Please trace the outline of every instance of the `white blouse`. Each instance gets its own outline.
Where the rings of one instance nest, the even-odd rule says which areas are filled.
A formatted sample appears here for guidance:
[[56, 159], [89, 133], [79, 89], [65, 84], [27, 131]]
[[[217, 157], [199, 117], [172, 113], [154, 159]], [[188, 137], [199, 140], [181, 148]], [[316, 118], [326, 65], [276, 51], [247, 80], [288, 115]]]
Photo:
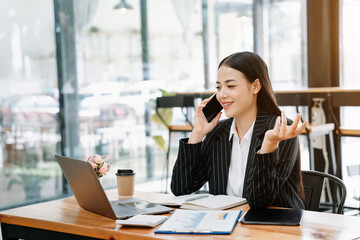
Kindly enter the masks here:
[[229, 142], [232, 138], [233, 143], [232, 144], [231, 160], [230, 163], [228, 179], [227, 188], [227, 195], [242, 197], [243, 191], [246, 168], [249, 151], [255, 120], [252, 125], [242, 139], [240, 140], [236, 130], [235, 118], [234, 118], [230, 129]]

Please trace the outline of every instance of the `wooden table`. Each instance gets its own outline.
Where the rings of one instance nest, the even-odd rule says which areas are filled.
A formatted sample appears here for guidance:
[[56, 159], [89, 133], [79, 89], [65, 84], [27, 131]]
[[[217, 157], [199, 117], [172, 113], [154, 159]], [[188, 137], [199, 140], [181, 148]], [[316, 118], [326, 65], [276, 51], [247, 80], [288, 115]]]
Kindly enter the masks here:
[[[360, 217], [305, 211], [300, 226], [276, 226], [254, 225], [245, 225], [238, 223], [235, 227], [232, 235], [192, 235], [170, 234], [154, 234], [154, 228], [137, 228], [125, 227], [115, 224], [115, 220], [101, 216], [83, 209], [78, 206], [74, 197], [67, 198], [13, 209], [0, 212], [0, 218], [3, 236], [3, 240], [16, 238], [37, 239], [220, 239], [239, 239], [243, 238], [258, 239], [360, 239]], [[164, 194], [156, 193], [137, 192], [135, 197], [149, 201], [153, 201], [170, 196]], [[117, 190], [109, 190], [107, 193], [109, 199], [117, 199]], [[247, 212], [248, 205], [244, 205], [237, 208]]]

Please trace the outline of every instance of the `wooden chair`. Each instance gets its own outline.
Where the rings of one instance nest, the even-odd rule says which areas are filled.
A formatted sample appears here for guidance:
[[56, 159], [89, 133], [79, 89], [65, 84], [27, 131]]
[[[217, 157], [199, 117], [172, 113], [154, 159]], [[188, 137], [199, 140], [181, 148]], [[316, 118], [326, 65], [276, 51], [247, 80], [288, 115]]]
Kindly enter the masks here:
[[[347, 193], [345, 185], [342, 180], [335, 176], [326, 173], [315, 171], [311, 171], [303, 170], [302, 173], [303, 182], [305, 195], [305, 199], [304, 204], [306, 210], [319, 211], [320, 202], [323, 186], [326, 179], [331, 181], [339, 187], [341, 191], [339, 198], [341, 200], [337, 201], [337, 200], [339, 194], [333, 194], [334, 197], [331, 199], [336, 199], [332, 201], [333, 213], [342, 214], [343, 212], [343, 208]], [[338, 192], [338, 188], [335, 188], [335, 192]], [[337, 210], [335, 209], [337, 205]]]
[[[166, 184], [165, 193], [167, 193], [168, 184], [169, 170], [169, 160], [171, 141], [171, 137], [172, 133], [176, 132], [180, 132], [187, 133], [192, 131], [193, 127], [192, 123], [189, 118], [189, 111], [192, 107], [194, 110], [194, 100], [193, 96], [188, 96], [176, 95], [174, 96], [170, 96], [158, 97], [156, 100], [156, 113], [160, 119], [167, 128], [169, 132], [168, 142], [168, 146], [166, 156]], [[183, 123], [177, 124], [172, 124], [171, 121], [167, 121], [160, 111], [163, 108], [180, 108], [183, 115], [184, 119]]]

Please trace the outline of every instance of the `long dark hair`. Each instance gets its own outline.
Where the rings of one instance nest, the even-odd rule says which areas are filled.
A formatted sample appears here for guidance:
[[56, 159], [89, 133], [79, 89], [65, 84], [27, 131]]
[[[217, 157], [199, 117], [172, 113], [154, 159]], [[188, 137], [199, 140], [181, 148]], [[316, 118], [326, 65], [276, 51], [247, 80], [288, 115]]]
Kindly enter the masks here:
[[224, 65], [225, 66], [232, 68], [241, 72], [244, 74], [249, 82], [252, 83], [258, 78], [261, 84], [261, 88], [258, 94], [257, 102], [258, 110], [262, 110], [274, 115], [280, 116], [281, 112], [277, 104], [275, 96], [273, 92], [268, 72], [268, 69], [265, 63], [260, 56], [255, 53], [249, 52], [238, 52], [228, 56], [221, 61], [218, 68]]
[[[222, 60], [219, 64], [218, 69], [222, 66], [226, 66], [239, 71], [245, 75], [247, 80], [252, 83], [257, 79], [259, 79], [261, 86], [257, 99], [257, 104], [258, 110], [265, 111], [269, 113], [277, 116], [281, 116], [281, 111], [276, 101], [275, 95], [273, 91], [266, 63], [263, 60], [258, 54], [250, 52], [238, 52], [233, 54], [232, 54]], [[301, 171], [300, 146], [298, 150], [295, 169], [296, 168], [297, 173], [298, 185], [298, 192], [300, 197], [304, 202], [304, 192]]]

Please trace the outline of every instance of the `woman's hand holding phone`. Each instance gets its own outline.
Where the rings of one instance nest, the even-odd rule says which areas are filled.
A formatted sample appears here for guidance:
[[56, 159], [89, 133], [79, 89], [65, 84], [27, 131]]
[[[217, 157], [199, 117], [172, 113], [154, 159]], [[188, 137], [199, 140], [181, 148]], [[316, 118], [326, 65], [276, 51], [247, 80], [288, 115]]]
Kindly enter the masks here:
[[191, 133], [189, 138], [188, 143], [192, 144], [201, 142], [205, 135], [211, 131], [217, 124], [221, 116], [221, 111], [217, 114], [215, 118], [209, 123], [206, 118], [202, 110], [211, 99], [212, 98], [208, 98], [208, 99], [203, 100], [197, 107], [195, 112], [194, 123], [193, 122], [194, 127], [192, 132]]

